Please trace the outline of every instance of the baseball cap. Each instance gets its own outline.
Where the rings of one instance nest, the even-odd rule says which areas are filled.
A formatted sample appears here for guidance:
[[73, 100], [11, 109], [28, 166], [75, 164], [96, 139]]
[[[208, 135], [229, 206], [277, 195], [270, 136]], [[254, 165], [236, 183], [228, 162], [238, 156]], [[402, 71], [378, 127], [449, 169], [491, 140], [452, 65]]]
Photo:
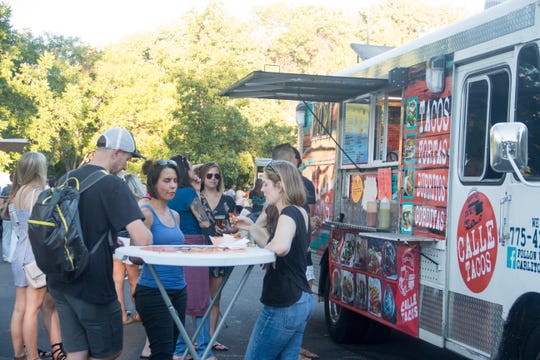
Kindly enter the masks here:
[[97, 141], [97, 147], [112, 149], [118, 149], [128, 153], [132, 154], [133, 157], [146, 159], [136, 149], [135, 139], [131, 133], [125, 129], [120, 127], [114, 127], [110, 128], [101, 134]]

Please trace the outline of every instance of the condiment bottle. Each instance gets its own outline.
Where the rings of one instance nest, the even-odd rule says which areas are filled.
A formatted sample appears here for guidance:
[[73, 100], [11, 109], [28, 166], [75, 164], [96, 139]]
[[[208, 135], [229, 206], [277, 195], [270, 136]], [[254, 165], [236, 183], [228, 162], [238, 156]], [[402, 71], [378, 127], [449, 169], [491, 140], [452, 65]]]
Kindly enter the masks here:
[[367, 202], [367, 208], [366, 225], [370, 227], [376, 227], [377, 223], [377, 203], [375, 200], [371, 200]]
[[391, 216], [390, 209], [391, 205], [389, 200], [386, 197], [381, 200], [379, 205], [378, 222], [378, 227], [381, 229], [389, 229], [390, 227], [390, 220]]

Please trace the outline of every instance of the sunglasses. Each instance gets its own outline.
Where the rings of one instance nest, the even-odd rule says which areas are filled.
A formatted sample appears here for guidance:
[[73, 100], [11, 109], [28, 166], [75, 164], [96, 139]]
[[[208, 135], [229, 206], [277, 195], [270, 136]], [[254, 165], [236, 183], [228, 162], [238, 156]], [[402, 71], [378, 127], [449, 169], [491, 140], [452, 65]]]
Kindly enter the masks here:
[[176, 167], [178, 166], [176, 162], [177, 161], [171, 160], [157, 160], [157, 164], [160, 166], [172, 166]]
[[282, 179], [281, 178], [278, 172], [272, 165], [272, 161], [268, 162], [265, 168], [267, 168], [273, 172], [278, 178], [278, 179]]
[[207, 179], [211, 180], [213, 176], [216, 180], [220, 180], [221, 179], [221, 175], [217, 173], [207, 173], [206, 175], [206, 179]]

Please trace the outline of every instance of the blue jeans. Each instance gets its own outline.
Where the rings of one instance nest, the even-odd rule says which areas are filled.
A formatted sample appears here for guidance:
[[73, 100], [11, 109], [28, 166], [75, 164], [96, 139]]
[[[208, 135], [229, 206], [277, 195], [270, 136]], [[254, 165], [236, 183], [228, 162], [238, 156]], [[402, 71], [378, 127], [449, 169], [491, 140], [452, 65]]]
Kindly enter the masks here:
[[294, 304], [288, 307], [278, 307], [264, 306], [257, 320], [251, 335], [247, 349], [245, 360], [271, 360], [275, 359], [286, 360], [297, 360], [299, 353], [306, 324], [311, 315], [314, 305], [314, 301], [311, 293], [303, 292], [301, 298]]
[[[197, 352], [199, 357], [201, 357], [206, 349], [209, 345], [210, 338], [210, 323], [208, 318], [196, 338], [198, 348]], [[174, 355], [178, 356], [182, 356], [187, 347], [184, 340], [180, 334], [177, 340]], [[195, 317], [195, 328], [198, 328], [201, 322], [202, 317]], [[208, 351], [207, 359], [213, 356], [212, 351]]]

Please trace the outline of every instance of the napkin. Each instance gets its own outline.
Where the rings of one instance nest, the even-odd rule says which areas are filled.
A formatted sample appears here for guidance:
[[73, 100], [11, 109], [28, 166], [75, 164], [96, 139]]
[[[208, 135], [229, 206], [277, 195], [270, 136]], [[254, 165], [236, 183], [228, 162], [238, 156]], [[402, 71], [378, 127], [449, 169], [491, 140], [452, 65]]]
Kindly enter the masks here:
[[213, 245], [221, 248], [238, 249], [246, 248], [249, 241], [247, 238], [237, 238], [227, 234], [223, 234], [225, 235], [218, 237], [214, 236], [210, 236]]

